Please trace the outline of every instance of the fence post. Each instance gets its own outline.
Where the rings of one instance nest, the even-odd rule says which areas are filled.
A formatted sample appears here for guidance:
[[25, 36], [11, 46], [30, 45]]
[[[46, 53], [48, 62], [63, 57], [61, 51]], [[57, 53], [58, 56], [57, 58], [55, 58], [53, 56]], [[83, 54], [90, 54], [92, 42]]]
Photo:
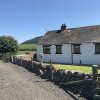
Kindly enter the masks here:
[[31, 57], [31, 72], [33, 69], [33, 57]]
[[93, 100], [100, 100], [100, 94], [97, 93], [100, 93], [100, 86], [99, 88], [100, 83], [99, 81], [98, 83], [100, 75], [99, 73], [98, 75], [98, 69], [100, 69], [100, 66], [96, 65], [93, 65], [92, 67], [93, 81]]
[[14, 59], [13, 61], [13, 55], [11, 55], [11, 61], [13, 64]]
[[97, 67], [96, 69], [97, 65], [92, 65], [92, 70], [93, 80], [97, 80], [97, 76], [95, 75], [97, 72]]
[[20, 63], [22, 67], [22, 55], [20, 58]]

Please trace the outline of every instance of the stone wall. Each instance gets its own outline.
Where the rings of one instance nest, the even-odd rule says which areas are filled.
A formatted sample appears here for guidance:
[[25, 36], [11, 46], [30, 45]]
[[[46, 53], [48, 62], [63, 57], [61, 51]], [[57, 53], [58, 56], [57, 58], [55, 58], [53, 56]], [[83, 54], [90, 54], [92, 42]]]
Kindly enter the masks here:
[[60, 70], [62, 69], [57, 70], [51, 65], [50, 64], [46, 64], [39, 62], [33, 61], [31, 58], [31, 61], [28, 61], [24, 59], [22, 59], [19, 57], [13, 56], [12, 59], [12, 63], [16, 64], [20, 66], [22, 66], [28, 70], [34, 73], [42, 78], [44, 78], [44, 79], [52, 81], [54, 84], [58, 85], [64, 89], [64, 90], [68, 92], [69, 91], [74, 94], [79, 95], [81, 95], [87, 98], [92, 98], [93, 96], [93, 84], [92, 77], [91, 75], [78, 72], [71, 71], [65, 70]]

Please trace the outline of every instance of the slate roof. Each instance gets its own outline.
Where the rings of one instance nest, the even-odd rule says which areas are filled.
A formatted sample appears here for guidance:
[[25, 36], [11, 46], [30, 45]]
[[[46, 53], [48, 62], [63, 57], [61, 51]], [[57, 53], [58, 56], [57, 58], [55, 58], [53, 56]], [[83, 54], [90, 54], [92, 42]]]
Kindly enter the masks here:
[[52, 45], [52, 44], [56, 45], [70, 43], [86, 43], [90, 42], [88, 43], [92, 42], [96, 43], [94, 42], [98, 43], [99, 42], [100, 44], [100, 25], [96, 25], [94, 26], [81, 27], [77, 28], [72, 28], [64, 30], [60, 30], [48, 31], [38, 43], [40, 45]]

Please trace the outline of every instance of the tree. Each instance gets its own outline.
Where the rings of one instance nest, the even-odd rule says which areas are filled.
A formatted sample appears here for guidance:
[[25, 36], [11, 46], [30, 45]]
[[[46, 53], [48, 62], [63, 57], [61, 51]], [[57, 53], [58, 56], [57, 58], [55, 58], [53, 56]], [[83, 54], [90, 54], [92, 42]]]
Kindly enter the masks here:
[[0, 36], [0, 53], [16, 53], [18, 49], [18, 43], [16, 39], [15, 41], [15, 38], [11, 36]]

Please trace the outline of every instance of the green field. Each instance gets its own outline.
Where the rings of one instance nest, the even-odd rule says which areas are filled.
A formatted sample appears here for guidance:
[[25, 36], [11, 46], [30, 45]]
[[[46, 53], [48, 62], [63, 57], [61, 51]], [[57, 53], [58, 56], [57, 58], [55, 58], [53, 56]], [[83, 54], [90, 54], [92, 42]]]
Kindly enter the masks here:
[[19, 50], [23, 50], [21, 51], [26, 50], [32, 50], [36, 49], [36, 44], [19, 44]]
[[19, 48], [17, 54], [23, 54], [28, 52], [32, 52], [36, 51], [36, 44], [19, 44]]

